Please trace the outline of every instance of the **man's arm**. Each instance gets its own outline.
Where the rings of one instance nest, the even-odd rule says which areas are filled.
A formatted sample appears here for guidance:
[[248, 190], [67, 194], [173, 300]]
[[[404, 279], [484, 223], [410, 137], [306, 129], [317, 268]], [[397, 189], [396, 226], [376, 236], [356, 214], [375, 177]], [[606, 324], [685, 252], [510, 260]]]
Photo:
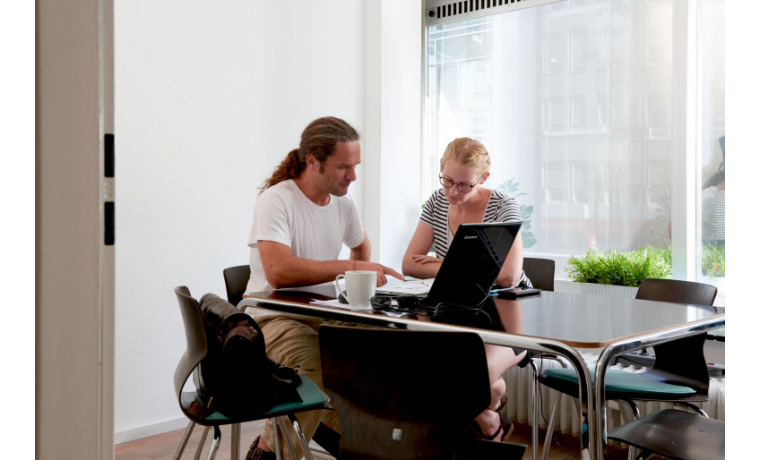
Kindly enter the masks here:
[[351, 248], [350, 260], [361, 261], [369, 261], [371, 256], [371, 244], [369, 240], [365, 230], [364, 235], [364, 239], [360, 245], [354, 248]]
[[270, 241], [258, 241], [260, 255], [266, 278], [270, 285], [277, 289], [285, 287], [292, 287], [318, 284], [334, 280], [337, 275], [353, 268], [356, 262], [348, 260], [316, 261], [292, 256], [291, 248], [283, 244]]
[[377, 272], [377, 287], [384, 286], [387, 282], [387, 275], [393, 276], [401, 280], [405, 280], [403, 276], [394, 270], [379, 264], [369, 262], [371, 255], [371, 244], [365, 230], [364, 235], [364, 239], [360, 245], [354, 248], [351, 248], [350, 260], [355, 261], [355, 266], [354, 270], [371, 270]]
[[383, 286], [387, 281], [386, 274], [390, 275], [403, 280], [403, 276], [392, 269], [379, 264], [366, 261], [369, 257], [370, 244], [365, 234], [365, 239], [359, 246], [351, 249], [351, 260], [316, 261], [292, 256], [291, 248], [283, 244], [270, 241], [258, 241], [259, 251], [267, 281], [275, 288], [293, 287], [317, 284], [332, 281], [340, 274], [350, 270], [371, 270], [377, 272], [377, 286]]

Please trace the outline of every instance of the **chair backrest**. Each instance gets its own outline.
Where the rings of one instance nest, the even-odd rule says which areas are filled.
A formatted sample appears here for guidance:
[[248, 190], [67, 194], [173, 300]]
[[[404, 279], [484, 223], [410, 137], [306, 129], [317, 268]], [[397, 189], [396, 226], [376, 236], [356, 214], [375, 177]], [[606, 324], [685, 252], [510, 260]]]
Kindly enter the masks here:
[[679, 303], [683, 303], [703, 305], [708, 305], [712, 306], [717, 294], [717, 287], [702, 283], [669, 279], [645, 279], [641, 284], [637, 292], [636, 299]]
[[608, 433], [608, 438], [635, 446], [644, 449], [640, 458], [656, 453], [668, 458], [691, 459], [725, 459], [725, 422], [704, 417], [678, 410], [667, 409], [648, 414], [644, 417], [618, 427]]
[[208, 347], [204, 325], [200, 306], [197, 300], [192, 297], [188, 288], [184, 286], [180, 286], [174, 288], [179, 304], [184, 324], [187, 348], [175, 371], [174, 378], [174, 386], [177, 397], [181, 400], [181, 393], [185, 383], [189, 377], [201, 362], [208, 354]]
[[555, 261], [550, 259], [532, 258], [524, 257], [523, 262], [523, 269], [526, 275], [531, 281], [534, 287], [546, 291], [554, 291]]
[[[654, 347], [655, 361], [653, 368], [644, 373], [658, 380], [668, 383], [688, 386], [696, 390], [697, 394], [683, 399], [702, 400], [706, 398], [709, 390], [709, 372], [706, 365], [703, 351], [706, 335], [704, 333], [662, 344]], [[717, 287], [701, 283], [667, 279], [647, 279], [642, 282], [637, 292], [636, 299], [645, 300], [703, 305], [712, 305], [717, 294]]]
[[468, 423], [490, 404], [490, 389], [484, 345], [479, 336], [473, 333], [386, 330], [351, 327], [323, 326], [318, 329], [324, 386], [339, 414], [342, 430], [340, 459], [365, 458], [419, 459], [452, 458], [459, 438]]
[[242, 299], [246, 289], [250, 276], [250, 265], [241, 265], [224, 269], [223, 273], [226, 289], [227, 298], [230, 303], [236, 306]]

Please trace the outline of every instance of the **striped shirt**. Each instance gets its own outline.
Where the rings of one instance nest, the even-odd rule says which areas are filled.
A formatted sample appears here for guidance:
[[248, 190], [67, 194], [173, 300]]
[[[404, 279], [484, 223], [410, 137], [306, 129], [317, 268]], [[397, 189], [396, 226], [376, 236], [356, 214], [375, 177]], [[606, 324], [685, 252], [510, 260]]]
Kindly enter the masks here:
[[[454, 236], [451, 232], [448, 222], [449, 210], [450, 206], [444, 194], [444, 189], [440, 188], [432, 194], [426, 203], [419, 220], [433, 227], [436, 258], [445, 258]], [[486, 208], [482, 222], [487, 223], [510, 222], [521, 221], [520, 208], [515, 199], [495, 190], [492, 190]], [[519, 285], [523, 287], [533, 287], [523, 271]]]

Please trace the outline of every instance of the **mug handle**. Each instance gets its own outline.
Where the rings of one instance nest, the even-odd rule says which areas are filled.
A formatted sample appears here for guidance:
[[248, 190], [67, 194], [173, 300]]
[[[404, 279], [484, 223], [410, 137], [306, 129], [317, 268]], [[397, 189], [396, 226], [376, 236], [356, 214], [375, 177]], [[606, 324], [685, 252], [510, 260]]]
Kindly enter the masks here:
[[336, 295], [336, 298], [340, 299], [340, 297], [342, 297], [350, 304], [347, 293], [344, 291], [340, 290], [339, 283], [337, 282], [341, 279], [345, 279], [345, 275], [343, 274], [339, 274], [336, 278], [334, 282]]

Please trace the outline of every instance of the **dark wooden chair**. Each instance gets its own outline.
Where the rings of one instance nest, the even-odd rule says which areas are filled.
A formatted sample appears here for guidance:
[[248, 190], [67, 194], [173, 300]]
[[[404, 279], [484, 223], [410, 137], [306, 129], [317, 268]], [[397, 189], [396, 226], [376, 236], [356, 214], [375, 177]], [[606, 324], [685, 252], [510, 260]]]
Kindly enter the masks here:
[[717, 287], [708, 284], [670, 279], [646, 279], [641, 284], [637, 292], [636, 299], [689, 304], [708, 305], [712, 306], [717, 294]]
[[725, 422], [713, 420], [677, 410], [668, 409], [656, 412], [609, 431], [608, 438], [634, 446], [643, 451], [637, 458], [646, 458], [653, 453], [675, 459], [694, 460], [712, 460], [725, 458]]
[[321, 326], [319, 336], [324, 386], [340, 417], [342, 432], [339, 459], [422, 459], [483, 458], [482, 454], [502, 458], [521, 458], [527, 446], [514, 444], [460, 439], [466, 427], [490, 402], [490, 389], [484, 345], [479, 336], [473, 333], [436, 332]]
[[523, 262], [523, 269], [526, 275], [531, 281], [534, 287], [546, 291], [554, 291], [555, 261], [550, 259], [524, 257]]
[[[245, 293], [250, 276], [250, 265], [241, 265], [224, 269], [223, 273], [228, 301], [236, 307], [242, 299]], [[337, 452], [337, 446], [340, 436], [331, 429], [320, 423], [316, 431], [311, 439], [324, 448], [328, 452]]]
[[[301, 383], [296, 389], [303, 402], [287, 402], [275, 405], [272, 409], [264, 412], [247, 414], [243, 417], [232, 418], [218, 412], [204, 410], [208, 401], [203, 401], [196, 391], [183, 391], [186, 382], [195, 372], [198, 379], [198, 370], [209, 351], [201, 309], [197, 300], [192, 297], [187, 287], [181, 286], [174, 289], [179, 303], [184, 325], [187, 344], [187, 348], [175, 371], [174, 378], [174, 389], [182, 412], [190, 421], [175, 454], [175, 460], [180, 458], [196, 424], [206, 427], [197, 450], [195, 459], [199, 456], [209, 429], [214, 428], [214, 437], [207, 459], [214, 459], [221, 441], [221, 431], [219, 427], [223, 425], [231, 425], [231, 460], [237, 460], [240, 452], [240, 424], [251, 420], [275, 419], [275, 434], [281, 430], [290, 448], [293, 443], [285, 427], [288, 419], [292, 423], [308, 457], [312, 458], [306, 439], [292, 416], [299, 412], [312, 410], [329, 409], [327, 402], [327, 395], [321, 391], [315, 382], [304, 376]], [[279, 442], [274, 448], [279, 451]]]
[[[653, 347], [654, 355], [627, 354], [622, 357], [638, 364], [645, 364], [638, 358], [647, 359], [651, 367], [643, 373], [632, 373], [622, 370], [608, 369], [605, 378], [605, 399], [623, 402], [630, 410], [633, 419], [638, 419], [640, 415], [636, 401], [655, 401], [672, 402], [692, 410], [705, 417], [706, 413], [692, 403], [708, 401], [709, 374], [703, 351], [706, 333], [702, 333], [663, 344]], [[665, 279], [647, 279], [641, 284], [636, 299], [704, 305], [712, 305], [717, 292], [715, 287], [699, 283]], [[579, 398], [578, 377], [574, 369], [548, 369], [538, 377], [539, 382], [559, 392], [552, 408], [547, 433], [547, 438], [552, 435], [556, 411], [563, 394]]]
[[223, 273], [226, 289], [227, 298], [230, 303], [236, 306], [242, 299], [246, 289], [250, 276], [250, 265], [241, 265], [224, 269]]

